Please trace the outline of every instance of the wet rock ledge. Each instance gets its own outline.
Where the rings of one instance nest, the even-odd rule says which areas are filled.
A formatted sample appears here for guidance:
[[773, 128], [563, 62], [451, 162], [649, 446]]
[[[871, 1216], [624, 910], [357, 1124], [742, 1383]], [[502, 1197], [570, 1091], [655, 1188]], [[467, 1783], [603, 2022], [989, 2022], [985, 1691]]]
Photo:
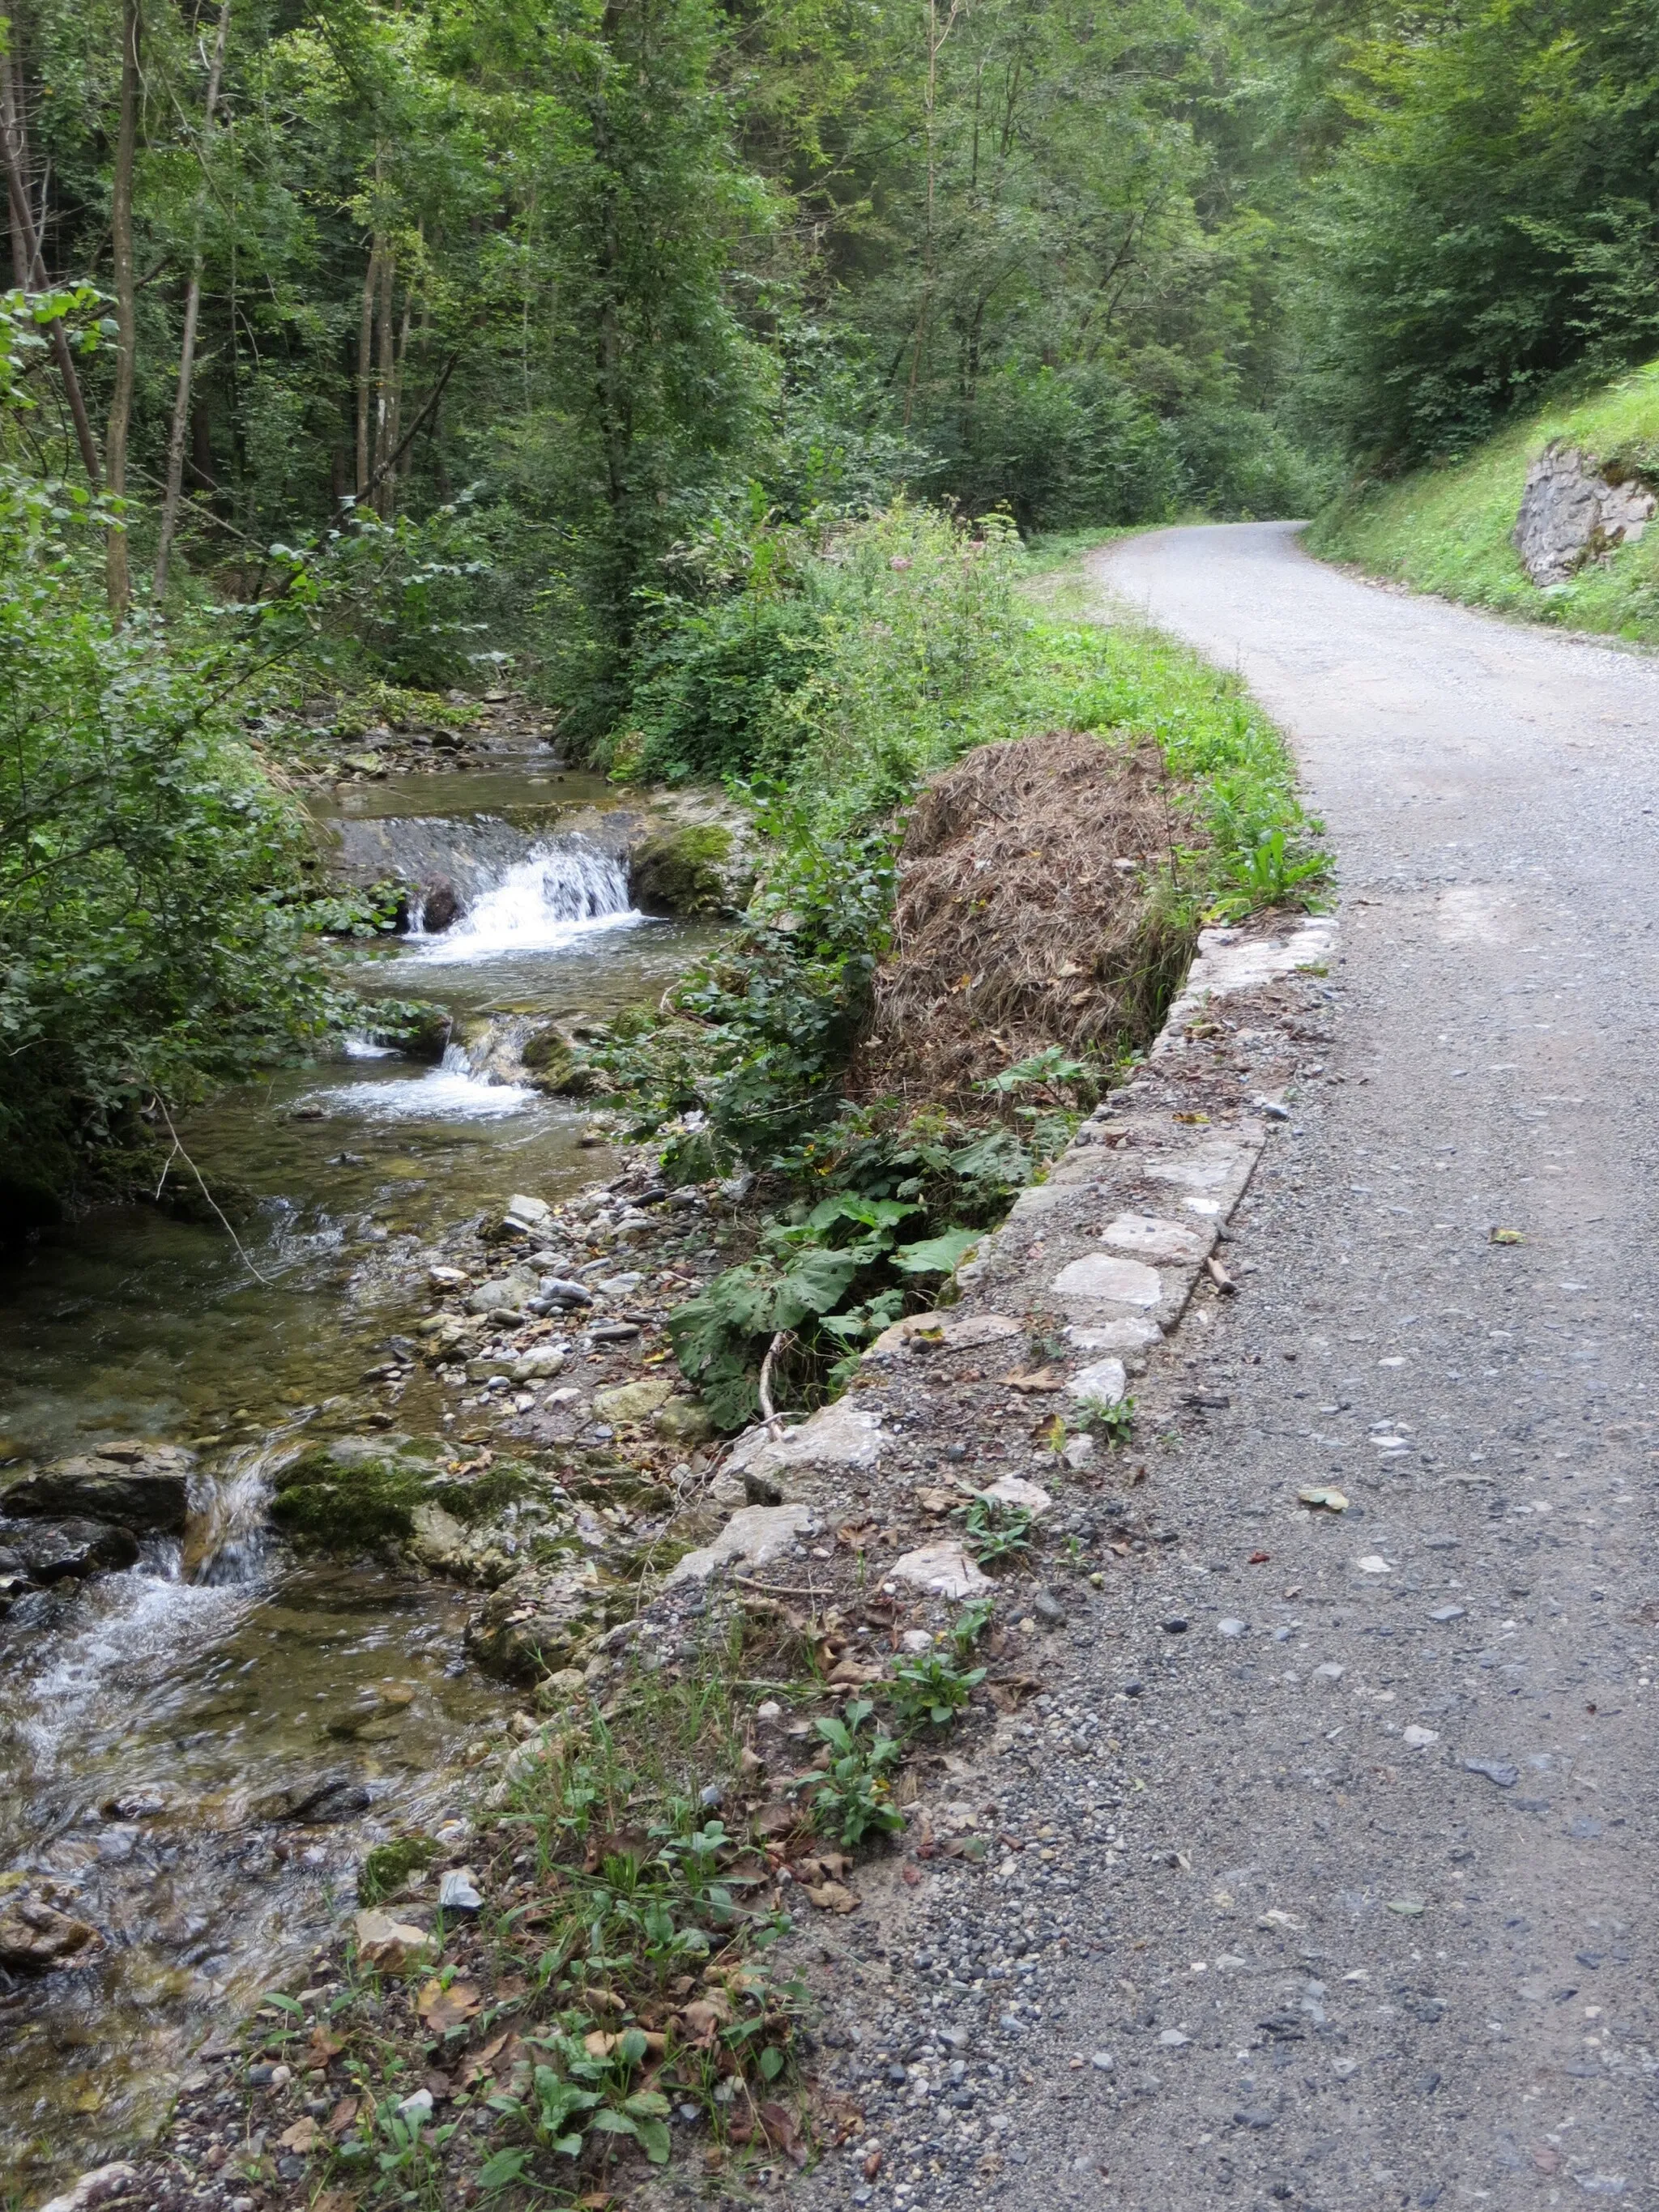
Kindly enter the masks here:
[[76, 1583], [97, 1572], [123, 1569], [137, 1563], [145, 1540], [183, 1539], [187, 1528], [194, 1457], [176, 1446], [118, 1441], [98, 1445], [90, 1454], [62, 1459], [39, 1468], [26, 1468], [0, 1492], [0, 1617], [21, 1626], [49, 1613], [58, 1585]]

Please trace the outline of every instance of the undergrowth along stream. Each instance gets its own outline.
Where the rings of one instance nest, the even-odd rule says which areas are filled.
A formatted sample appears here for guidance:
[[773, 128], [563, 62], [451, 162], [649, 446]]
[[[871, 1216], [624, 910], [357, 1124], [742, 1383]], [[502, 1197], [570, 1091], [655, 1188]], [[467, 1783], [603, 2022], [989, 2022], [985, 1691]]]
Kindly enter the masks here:
[[906, 1310], [934, 1299], [981, 1232], [1155, 1032], [1203, 921], [1316, 902], [1327, 870], [1281, 736], [1237, 683], [1165, 638], [1123, 621], [1106, 624], [1080, 574], [1030, 560], [1002, 517], [974, 523], [901, 503], [869, 521], [825, 534], [759, 520], [736, 562], [729, 538], [718, 548], [734, 585], [659, 615], [662, 673], [636, 696], [636, 719], [612, 744], [616, 773], [682, 775], [718, 765], [756, 811], [762, 875], [740, 928], [649, 1010], [614, 1023], [591, 1057], [637, 1137], [661, 1138], [665, 1174], [683, 1182], [738, 1170], [763, 1176], [774, 1217], [753, 1259], [720, 1276], [671, 1324], [682, 1365], [726, 1428], [786, 1401], [765, 1387], [781, 1355], [799, 1405], [832, 1393], [864, 1345]]

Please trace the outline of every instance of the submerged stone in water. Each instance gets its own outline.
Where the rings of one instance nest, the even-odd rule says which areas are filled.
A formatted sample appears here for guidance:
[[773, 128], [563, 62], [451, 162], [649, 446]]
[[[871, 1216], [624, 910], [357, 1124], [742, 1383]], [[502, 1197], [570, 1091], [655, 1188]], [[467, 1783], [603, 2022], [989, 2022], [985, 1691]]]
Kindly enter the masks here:
[[41, 1973], [68, 1964], [89, 1949], [100, 1946], [102, 1940], [95, 1928], [61, 1911], [44, 1899], [26, 1893], [11, 1899], [0, 1912], [0, 1965], [16, 1972]]
[[35, 1584], [42, 1586], [130, 1567], [138, 1559], [138, 1542], [130, 1529], [77, 1517], [57, 1522], [33, 1521], [0, 1523], [0, 1540]]

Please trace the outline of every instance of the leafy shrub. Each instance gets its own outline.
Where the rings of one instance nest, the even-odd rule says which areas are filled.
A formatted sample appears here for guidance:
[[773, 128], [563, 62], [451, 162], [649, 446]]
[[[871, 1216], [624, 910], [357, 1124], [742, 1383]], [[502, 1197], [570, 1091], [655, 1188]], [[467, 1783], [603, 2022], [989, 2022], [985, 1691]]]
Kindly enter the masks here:
[[805, 1358], [840, 1357], [897, 1318], [904, 1305], [904, 1288], [891, 1277], [948, 1275], [977, 1237], [977, 1231], [956, 1228], [927, 1238], [900, 1242], [900, 1224], [924, 1211], [917, 1202], [841, 1192], [822, 1200], [801, 1221], [776, 1220], [767, 1226], [757, 1258], [718, 1275], [702, 1294], [671, 1312], [667, 1330], [683, 1371], [696, 1384], [716, 1422], [734, 1428], [752, 1416], [759, 1402], [755, 1375], [766, 1346], [780, 1332], [795, 1333]]

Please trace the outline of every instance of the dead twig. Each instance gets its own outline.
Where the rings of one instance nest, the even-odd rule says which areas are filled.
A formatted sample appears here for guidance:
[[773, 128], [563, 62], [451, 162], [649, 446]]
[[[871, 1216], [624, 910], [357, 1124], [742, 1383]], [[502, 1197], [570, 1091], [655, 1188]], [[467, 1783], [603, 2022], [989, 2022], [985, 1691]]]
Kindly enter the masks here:
[[173, 1147], [161, 1170], [155, 1194], [158, 1202], [173, 1158], [182, 1158], [195, 1178], [206, 1201], [224, 1228], [238, 1254], [252, 1275], [264, 1287], [273, 1287], [272, 1279], [264, 1275], [248, 1254], [231, 1223], [214, 1197], [198, 1167], [182, 1145], [163, 1100], [156, 1093], [150, 1102], [167, 1127]]

